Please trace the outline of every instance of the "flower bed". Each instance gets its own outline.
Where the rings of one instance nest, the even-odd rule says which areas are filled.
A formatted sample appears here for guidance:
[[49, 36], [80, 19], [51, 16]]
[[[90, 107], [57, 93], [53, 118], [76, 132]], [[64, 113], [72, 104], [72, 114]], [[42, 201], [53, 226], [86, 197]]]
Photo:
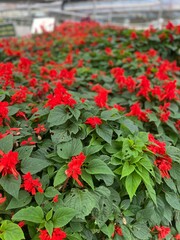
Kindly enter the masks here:
[[180, 69], [179, 65], [180, 27], [169, 23], [164, 30], [158, 31], [152, 27], [144, 31], [137, 31], [108, 26], [101, 26], [96, 23], [67, 23], [57, 26], [56, 32], [19, 39], [4, 40], [0, 41], [0, 154], [0, 239], [5, 240], [37, 239], [44, 240], [67, 239], [71, 240], [142, 239], [180, 239], [180, 203], [179, 199], [180, 187], [180, 149], [180, 111]]

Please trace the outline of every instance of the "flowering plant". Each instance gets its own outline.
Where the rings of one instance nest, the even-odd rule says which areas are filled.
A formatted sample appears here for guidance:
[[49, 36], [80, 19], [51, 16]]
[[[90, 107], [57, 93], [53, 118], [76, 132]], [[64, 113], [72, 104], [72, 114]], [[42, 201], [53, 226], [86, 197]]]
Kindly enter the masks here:
[[144, 31], [136, 31], [110, 26], [101, 26], [94, 22], [72, 23], [66, 22], [57, 27], [55, 32], [20, 39], [14, 38], [0, 41], [1, 56], [0, 73], [0, 187], [0, 239], [5, 240], [37, 239], [44, 240], [67, 239], [71, 240], [142, 239], [180, 239], [180, 203], [179, 199], [180, 149], [180, 112], [179, 43], [180, 27], [169, 22], [165, 29], [158, 31], [152, 27]]

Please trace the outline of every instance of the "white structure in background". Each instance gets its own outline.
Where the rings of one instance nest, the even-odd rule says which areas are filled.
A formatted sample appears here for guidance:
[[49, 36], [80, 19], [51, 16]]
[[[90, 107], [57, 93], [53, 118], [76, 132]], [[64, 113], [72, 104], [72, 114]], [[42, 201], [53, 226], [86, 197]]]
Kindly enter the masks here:
[[31, 33], [34, 34], [40, 34], [44, 32], [42, 31], [51, 32], [54, 30], [55, 26], [55, 18], [47, 17], [49, 18], [37, 18], [33, 19], [33, 21], [31, 29]]

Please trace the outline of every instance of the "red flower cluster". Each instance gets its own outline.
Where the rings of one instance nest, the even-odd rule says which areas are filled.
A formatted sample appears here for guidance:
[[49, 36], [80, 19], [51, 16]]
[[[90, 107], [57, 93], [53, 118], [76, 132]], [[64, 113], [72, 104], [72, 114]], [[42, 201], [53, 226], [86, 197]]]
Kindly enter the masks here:
[[10, 151], [8, 153], [4, 153], [4, 152], [0, 150], [0, 171], [2, 174], [2, 176], [6, 176], [8, 174], [12, 174], [17, 179], [19, 174], [16, 169], [16, 165], [17, 165], [19, 161], [18, 158], [18, 152], [14, 152]]
[[72, 69], [68, 71], [67, 69], [62, 69], [59, 75], [60, 81], [61, 79], [62, 84], [64, 84], [68, 86], [70, 86], [74, 83], [75, 79], [76, 69]]
[[0, 192], [0, 204], [2, 204], [6, 201], [6, 197], [2, 197], [2, 194]]
[[170, 103], [164, 103], [164, 105], [159, 106], [160, 112], [160, 120], [163, 122], [167, 122], [171, 113], [168, 109], [170, 105]]
[[178, 131], [180, 131], [180, 120], [178, 120], [175, 122], [175, 126]]
[[33, 179], [33, 178], [30, 172], [29, 172], [24, 175], [23, 176], [24, 183], [20, 186], [23, 188], [28, 192], [29, 192], [33, 195], [37, 194], [36, 193], [37, 190], [38, 192], [42, 193], [45, 191], [42, 189], [42, 185], [39, 180], [40, 179]]
[[5, 119], [9, 120], [8, 113], [9, 112], [8, 107], [8, 102], [0, 102], [0, 126], [4, 125], [3, 124], [3, 120]]
[[85, 124], [87, 124], [91, 125], [92, 128], [95, 128], [97, 124], [98, 125], [101, 125], [102, 123], [102, 121], [99, 117], [95, 116], [94, 117], [90, 117], [86, 119]]
[[136, 116], [138, 119], [139, 120], [146, 122], [148, 122], [148, 118], [147, 114], [151, 111], [150, 110], [142, 111], [140, 107], [140, 103], [137, 102], [131, 106], [130, 109], [131, 111], [125, 115], [128, 116]]
[[0, 85], [1, 85], [3, 90], [5, 90], [7, 87], [8, 86], [12, 87], [13, 89], [14, 87], [13, 73], [13, 69], [14, 65], [12, 63], [8, 62], [6, 63], [0, 63], [0, 77], [1, 75], [0, 81]]
[[46, 104], [45, 107], [49, 106], [51, 110], [52, 109], [56, 106], [59, 105], [69, 105], [71, 107], [75, 107], [73, 106], [77, 103], [76, 102], [72, 97], [70, 93], [68, 93], [68, 91], [60, 84], [62, 83], [58, 83], [55, 89], [54, 90], [54, 94], [51, 94], [46, 97], [49, 99]]
[[93, 85], [92, 90], [98, 93], [98, 95], [94, 97], [94, 100], [97, 106], [101, 108], [105, 107], [108, 108], [107, 102], [108, 100], [108, 93], [111, 91], [104, 88], [98, 84], [94, 86]]
[[26, 140], [23, 140], [20, 145], [22, 146], [27, 145], [34, 145], [37, 143], [33, 141], [32, 142], [32, 137], [30, 137]]
[[83, 187], [83, 185], [78, 178], [79, 174], [80, 176], [82, 172], [81, 171], [81, 167], [84, 162], [86, 158], [86, 157], [82, 151], [79, 155], [75, 156], [72, 157], [71, 162], [68, 163], [68, 168], [65, 172], [65, 173], [68, 177], [72, 177], [79, 185], [79, 186]]
[[170, 176], [168, 172], [172, 167], [172, 160], [166, 153], [166, 144], [163, 142], [159, 142], [161, 141], [156, 140], [152, 134], [149, 134], [149, 141], [153, 143], [148, 146], [148, 149], [154, 153], [159, 155], [154, 162], [154, 163], [158, 168], [162, 177], [170, 178]]
[[15, 90], [17, 91], [11, 96], [11, 103], [12, 105], [16, 103], [20, 104], [26, 101], [27, 95], [27, 94], [31, 94], [30, 93], [26, 87], [23, 87], [21, 85], [19, 90]]
[[161, 240], [165, 238], [170, 232], [170, 228], [169, 227], [161, 226], [154, 226], [152, 229], [152, 231], [156, 230], [158, 233], [158, 239]]
[[45, 128], [44, 124], [38, 124], [37, 128], [34, 128], [35, 133], [38, 134], [45, 132], [46, 132], [46, 128]]
[[117, 233], [119, 236], [123, 236], [122, 230], [121, 227], [120, 227], [117, 225], [115, 225], [114, 233], [112, 234], [112, 238], [114, 238]]
[[138, 78], [142, 81], [141, 82], [138, 86], [140, 89], [137, 94], [137, 96], [142, 96], [148, 100], [149, 102], [150, 100], [149, 96], [150, 88], [150, 82], [147, 78], [146, 76], [142, 76]]
[[117, 67], [112, 69], [111, 68], [111, 73], [114, 77], [116, 80], [116, 82], [120, 90], [124, 89], [122, 88], [127, 88], [127, 89], [129, 92], [133, 92], [135, 90], [136, 84], [135, 80], [130, 76], [126, 77], [124, 74], [124, 69]]
[[49, 235], [46, 229], [42, 230], [40, 230], [40, 232], [39, 239], [42, 240], [62, 240], [66, 238], [66, 233], [59, 228], [54, 228], [52, 235], [52, 236]]

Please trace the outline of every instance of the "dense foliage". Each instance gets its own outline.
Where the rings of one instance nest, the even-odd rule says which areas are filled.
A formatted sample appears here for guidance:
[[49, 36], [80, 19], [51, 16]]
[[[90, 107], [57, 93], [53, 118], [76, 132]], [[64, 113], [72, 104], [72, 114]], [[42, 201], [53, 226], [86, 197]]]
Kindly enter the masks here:
[[179, 198], [180, 188], [180, 71], [179, 63], [180, 45], [180, 26], [174, 26], [170, 21], [164, 30], [157, 30], [152, 27], [144, 31], [137, 31], [85, 22], [83, 23], [64, 23], [56, 28], [55, 32], [18, 39], [4, 39], [0, 41], [0, 206], [0, 239], [5, 240], [37, 239], [44, 240], [88, 240], [123, 239], [127, 240], [144, 239], [180, 239], [180, 202]]

